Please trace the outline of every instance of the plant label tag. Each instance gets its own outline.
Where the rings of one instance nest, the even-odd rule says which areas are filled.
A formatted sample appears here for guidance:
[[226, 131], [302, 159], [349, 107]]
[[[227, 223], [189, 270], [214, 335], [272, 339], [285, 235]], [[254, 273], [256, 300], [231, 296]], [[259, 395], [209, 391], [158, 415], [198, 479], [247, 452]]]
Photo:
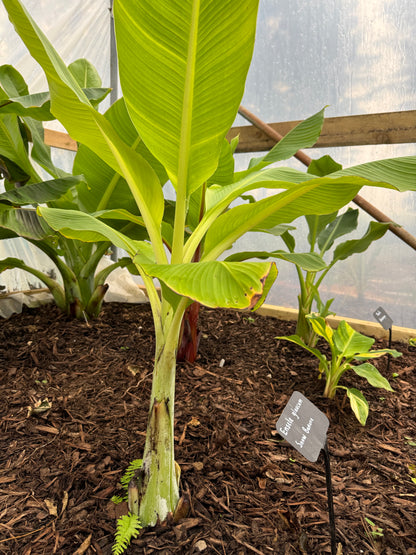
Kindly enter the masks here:
[[382, 326], [385, 330], [388, 330], [392, 328], [393, 322], [393, 321], [383, 308], [381, 306], [377, 308], [373, 314], [375, 318]]
[[286, 406], [276, 424], [276, 428], [280, 435], [285, 439], [299, 452], [309, 461], [314, 462], [318, 459], [321, 449], [326, 445], [326, 436], [329, 425], [329, 421], [326, 415], [323, 413], [301, 393], [295, 391], [290, 398]]

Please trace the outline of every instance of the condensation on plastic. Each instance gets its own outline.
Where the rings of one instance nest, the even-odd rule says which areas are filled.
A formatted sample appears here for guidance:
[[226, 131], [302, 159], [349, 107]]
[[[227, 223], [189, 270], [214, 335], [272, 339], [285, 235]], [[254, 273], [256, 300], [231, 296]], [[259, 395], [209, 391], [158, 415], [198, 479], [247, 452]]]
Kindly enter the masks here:
[[[416, 33], [416, 13], [412, 0], [316, 0], [312, 3], [301, 0], [260, 0], [256, 45], [243, 102], [248, 109], [267, 122], [304, 119], [328, 104], [327, 117], [414, 109], [416, 101]], [[381, 304], [392, 317], [396, 325], [416, 327], [416, 253], [389, 232], [381, 241], [374, 243], [368, 251], [338, 264], [323, 282], [322, 297], [335, 297], [333, 307], [338, 314], [371, 320], [373, 311]], [[109, 0], [24, 0], [25, 5], [67, 63], [84, 56], [94, 63], [102, 76], [104, 85], [109, 85], [110, 21]], [[43, 90], [41, 73], [8, 23], [4, 8], [0, 4], [0, 63], [12, 63], [22, 72], [33, 90]], [[383, 190], [365, 190], [362, 195], [416, 236], [415, 193], [400, 194]], [[388, 157], [415, 154], [415, 145], [384, 145], [308, 151], [315, 158], [328, 153], [345, 166]], [[274, 304], [296, 307], [297, 276], [289, 264], [278, 261], [279, 275], [267, 301]], [[278, 239], [251, 235], [239, 243], [245, 249], [253, 249], [257, 246], [275, 248], [281, 245]], [[298, 243], [306, 247], [304, 222], [298, 221]], [[238, 170], [246, 167], [250, 155], [237, 155]], [[11, 289], [27, 289], [20, 275], [14, 279]], [[368, 225], [368, 215], [360, 213], [360, 231]], [[33, 259], [38, 260], [34, 249], [25, 243]], [[238, 116], [236, 126], [248, 123]], [[7, 256], [0, 241], [0, 257]], [[0, 283], [4, 283], [5, 275], [13, 272], [0, 275]], [[290, 165], [302, 167], [294, 160]]]

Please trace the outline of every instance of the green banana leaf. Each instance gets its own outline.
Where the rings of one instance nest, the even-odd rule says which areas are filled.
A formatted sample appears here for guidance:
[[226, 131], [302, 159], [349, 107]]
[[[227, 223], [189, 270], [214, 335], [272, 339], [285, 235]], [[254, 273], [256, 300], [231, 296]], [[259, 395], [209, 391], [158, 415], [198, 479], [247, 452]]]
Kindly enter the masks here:
[[[339, 215], [328, 224], [318, 235], [318, 246], [322, 254], [329, 250], [337, 239], [342, 236], [351, 232], [357, 228], [358, 222], [358, 209], [354, 209], [348, 208], [347, 211]], [[318, 218], [326, 218], [322, 216]]]
[[14, 233], [18, 236], [35, 240], [42, 240], [54, 234], [53, 230], [48, 226], [44, 219], [40, 218], [39, 217], [34, 209], [22, 208], [13, 208], [13, 207], [7, 210], [0, 210], [0, 227]]
[[[196, 0], [154, 1], [115, 0], [114, 11], [121, 84], [128, 109], [133, 122], [148, 148], [165, 167], [174, 186], [182, 196], [189, 195], [214, 174], [225, 136], [232, 124], [243, 94], [245, 77], [251, 60], [258, 2], [254, 0], [240, 0], [237, 11], [234, 2], [223, 2], [219, 19], [217, 5]], [[149, 71], [149, 67], [158, 67], [160, 71]]]
[[244, 261], [250, 259], [256, 258], [261, 259], [266, 259], [275, 258], [284, 260], [295, 264], [307, 271], [317, 272], [326, 268], [326, 263], [317, 253], [289, 253], [279, 250], [274, 251], [249, 251], [239, 252], [228, 256], [225, 260], [228, 262]]
[[315, 314], [311, 314], [306, 316], [307, 319], [311, 325], [314, 332], [318, 335], [326, 340], [331, 346], [335, 343], [333, 339], [334, 333], [332, 329], [326, 322], [325, 318]]
[[354, 388], [345, 388], [349, 399], [351, 408], [361, 425], [365, 426], [367, 418], [368, 418], [369, 410], [368, 402], [366, 400], [363, 394], [358, 390]]
[[331, 264], [333, 264], [339, 260], [343, 260], [357, 253], [362, 253], [369, 247], [371, 243], [381, 238], [387, 232], [389, 224], [371, 221], [365, 234], [361, 238], [347, 241], [337, 246], [334, 252]]
[[[40, 121], [48, 121], [56, 119], [50, 110], [50, 96], [49, 92], [42, 92], [21, 96], [11, 97], [7, 100], [0, 101], [0, 115], [4, 113], [13, 114], [23, 117], [30, 117]], [[94, 107], [104, 100], [109, 93], [111, 89], [102, 87], [98, 88], [84, 88], [83, 92]]]
[[316, 176], [320, 176], [321, 177], [329, 175], [337, 171], [342, 170], [342, 166], [334, 160], [328, 155], [325, 155], [320, 158], [312, 161], [308, 167], [307, 172]]
[[250, 160], [249, 166], [248, 170], [236, 173], [236, 179], [240, 179], [253, 171], [257, 171], [265, 167], [269, 164], [289, 159], [301, 149], [312, 147], [317, 141], [320, 135], [324, 121], [325, 108], [312, 116], [304, 120], [297, 125], [278, 142], [267, 154], [262, 157], [254, 158]]
[[133, 258], [137, 252], [143, 249], [147, 252], [152, 251], [152, 247], [148, 243], [144, 243], [131, 239], [122, 233], [114, 229], [91, 215], [73, 210], [58, 209], [41, 206], [36, 210], [52, 229], [58, 231], [65, 237], [80, 240], [86, 242], [94, 242], [109, 241], [116, 246], [127, 251], [129, 255]]
[[[49, 92], [45, 92], [30, 94], [26, 83], [22, 75], [12, 66], [7, 64], [0, 66], [0, 84], [3, 88], [6, 94], [4, 98], [0, 98], [0, 115], [7, 113], [15, 114], [24, 117], [30, 117], [42, 121], [47, 121], [55, 119], [50, 110], [50, 96]], [[88, 99], [95, 105], [102, 101], [109, 93], [110, 89], [101, 87], [101, 79], [97, 71], [91, 63], [84, 59], [79, 59], [70, 64], [68, 67], [78, 83], [83, 89]]]
[[[78, 198], [84, 210], [90, 213], [107, 208], [122, 208], [134, 213], [138, 213], [137, 207], [126, 180], [118, 173], [102, 160], [99, 156], [86, 146], [80, 144], [75, 158], [73, 168], [74, 174], [83, 174], [86, 178], [86, 183], [78, 187]], [[155, 159], [141, 140], [129, 117], [123, 97], [114, 103], [106, 112], [104, 116], [126, 143], [147, 160], [155, 171], [162, 185], [167, 181], [167, 174], [160, 162]]]
[[288, 190], [253, 203], [237, 206], [222, 214], [209, 227], [206, 237], [204, 258], [214, 259], [228, 248], [241, 236], [248, 231], [270, 227], [283, 223], [289, 223], [298, 217], [307, 214], [319, 214], [332, 212], [346, 205], [358, 192], [363, 185], [377, 185], [360, 177], [341, 177], [337, 179], [327, 178], [318, 178], [298, 185], [288, 184]]
[[337, 329], [335, 330], [333, 339], [339, 354], [347, 358], [349, 358], [359, 353], [364, 353], [370, 350], [375, 341], [373, 338], [365, 336], [354, 330], [347, 322], [343, 320], [339, 324]]
[[183, 264], [151, 265], [143, 264], [142, 268], [150, 277], [155, 277], [164, 283], [176, 293], [210, 307], [222, 307], [243, 309], [254, 308], [263, 294], [264, 283], [271, 271], [276, 278], [277, 273], [273, 268], [275, 263], [249, 262], [236, 262], [212, 261], [213, 262]]
[[[340, 176], [357, 175], [376, 182], [388, 183], [401, 192], [411, 190], [416, 190], [416, 156], [406, 156], [369, 162], [340, 170], [331, 174], [331, 177], [335, 178]], [[380, 184], [378, 186], [384, 187], [386, 185]]]
[[[7, 160], [9, 160], [17, 166], [26, 176], [34, 181], [41, 180], [31, 165], [26, 145], [22, 137], [21, 131], [18, 119], [15, 115], [11, 114], [0, 115], [0, 158], [7, 169]], [[11, 175], [14, 172], [9, 170]]]
[[352, 366], [352, 368], [357, 375], [366, 379], [370, 385], [376, 387], [383, 388], [389, 391], [394, 391], [387, 379], [383, 377], [375, 366], [369, 363], [364, 363], [357, 366]]

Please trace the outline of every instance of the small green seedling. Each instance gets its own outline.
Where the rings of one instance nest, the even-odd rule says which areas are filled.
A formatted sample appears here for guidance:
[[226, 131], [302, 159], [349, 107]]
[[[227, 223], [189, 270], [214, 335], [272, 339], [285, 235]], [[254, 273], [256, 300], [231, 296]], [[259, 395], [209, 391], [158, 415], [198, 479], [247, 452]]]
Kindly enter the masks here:
[[377, 538], [383, 537], [383, 528], [379, 527], [372, 521], [369, 518], [365, 517], [365, 520], [370, 527], [370, 531], [371, 535], [374, 539], [379, 539]]
[[337, 329], [333, 330], [321, 316], [310, 314], [307, 318], [316, 334], [326, 340], [331, 350], [331, 356], [330, 360], [316, 348], [307, 346], [299, 336], [295, 335], [279, 337], [277, 339], [285, 339], [301, 346], [316, 356], [319, 360], [319, 367], [320, 377], [325, 376], [326, 381], [324, 396], [333, 399], [337, 389], [345, 389], [352, 409], [360, 424], [365, 425], [369, 412], [368, 404], [364, 396], [359, 390], [339, 385], [339, 380], [347, 370], [352, 369], [357, 375], [366, 379], [371, 385], [393, 391], [387, 379], [382, 376], [375, 366], [368, 362], [353, 366], [352, 361], [365, 361], [388, 354], [395, 358], [402, 355], [398, 351], [391, 349], [370, 350], [375, 340], [357, 332], [345, 321], [341, 321]]
[[416, 338], [410, 338], [409, 341], [409, 345], [415, 347], [416, 347]]

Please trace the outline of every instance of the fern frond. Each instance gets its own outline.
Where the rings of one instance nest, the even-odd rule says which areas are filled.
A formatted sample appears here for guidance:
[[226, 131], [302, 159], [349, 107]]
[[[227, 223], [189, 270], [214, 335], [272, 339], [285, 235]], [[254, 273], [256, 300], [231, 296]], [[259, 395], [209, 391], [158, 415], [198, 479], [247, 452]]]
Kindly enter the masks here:
[[134, 460], [130, 463], [122, 477], [121, 476], [120, 482], [123, 488], [127, 491], [128, 489], [128, 485], [131, 480], [134, 476], [135, 472], [142, 467], [142, 459], [137, 459], [135, 460]]
[[141, 528], [140, 522], [138, 516], [130, 513], [127, 514], [120, 517], [117, 522], [117, 529], [115, 535], [115, 542], [112, 548], [113, 555], [120, 555], [126, 550], [132, 539], [137, 537]]
[[127, 499], [127, 496], [123, 496], [115, 495], [111, 497], [111, 501], [116, 505], [121, 503]]

